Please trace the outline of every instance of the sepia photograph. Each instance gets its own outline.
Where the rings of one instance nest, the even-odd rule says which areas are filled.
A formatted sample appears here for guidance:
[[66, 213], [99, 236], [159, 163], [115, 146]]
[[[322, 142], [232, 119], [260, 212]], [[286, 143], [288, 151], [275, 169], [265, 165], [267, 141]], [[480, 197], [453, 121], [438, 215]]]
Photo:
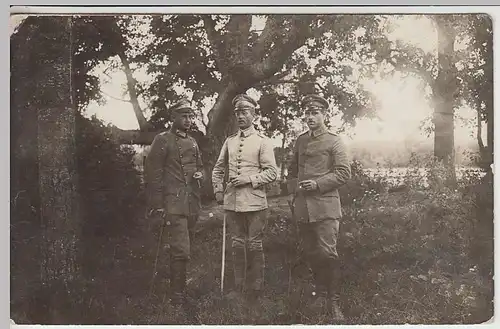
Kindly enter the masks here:
[[139, 12], [39, 14], [35, 11], [10, 14], [10, 319], [14, 324], [71, 325], [410, 325], [477, 324], [491, 322], [494, 316], [493, 129], [493, 17], [477, 12], [383, 12], [342, 11], [332, 13], [299, 9], [288, 12], [227, 10], [207, 7], [204, 11]]

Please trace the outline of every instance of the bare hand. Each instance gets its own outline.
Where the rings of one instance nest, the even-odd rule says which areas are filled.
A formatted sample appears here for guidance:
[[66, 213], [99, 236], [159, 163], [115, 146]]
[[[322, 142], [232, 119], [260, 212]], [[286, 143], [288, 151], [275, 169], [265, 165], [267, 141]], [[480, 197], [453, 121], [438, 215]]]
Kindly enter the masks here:
[[300, 182], [299, 183], [299, 188], [306, 191], [313, 191], [317, 189], [318, 187], [317, 183], [313, 180], [305, 180]]
[[157, 230], [163, 223], [165, 219], [166, 213], [165, 209], [161, 208], [157, 209], [153, 209], [149, 212], [148, 217], [148, 224], [149, 228], [153, 230]]
[[218, 192], [214, 195], [216, 196], [216, 200], [219, 205], [222, 205], [224, 202], [224, 194], [222, 192]]
[[239, 176], [231, 179], [230, 182], [232, 185], [236, 187], [244, 185], [251, 183], [249, 176]]

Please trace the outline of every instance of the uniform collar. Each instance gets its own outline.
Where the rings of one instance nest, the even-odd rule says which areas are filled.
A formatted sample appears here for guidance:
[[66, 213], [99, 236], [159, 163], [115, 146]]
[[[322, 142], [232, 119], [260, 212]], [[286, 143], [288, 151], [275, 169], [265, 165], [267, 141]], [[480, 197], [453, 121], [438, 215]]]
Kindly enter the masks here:
[[309, 130], [309, 135], [312, 137], [317, 137], [322, 135], [327, 132], [327, 130], [325, 126], [324, 125], [322, 126], [315, 131], [314, 132], [310, 131]]
[[240, 130], [240, 134], [238, 134], [242, 137], [247, 137], [254, 133], [255, 133], [255, 129], [253, 125], [252, 125], [246, 129], [242, 130], [241, 128]]
[[187, 136], [187, 132], [181, 130], [173, 127], [171, 128], [171, 132], [178, 136], [183, 137], [181, 138], [186, 138]]

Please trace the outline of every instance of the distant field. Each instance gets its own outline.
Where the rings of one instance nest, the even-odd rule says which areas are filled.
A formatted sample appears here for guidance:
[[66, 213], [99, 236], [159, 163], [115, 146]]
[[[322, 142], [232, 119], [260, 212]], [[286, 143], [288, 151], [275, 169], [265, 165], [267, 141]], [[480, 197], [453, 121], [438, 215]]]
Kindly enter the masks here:
[[[372, 178], [379, 177], [383, 177], [385, 182], [392, 186], [401, 185], [405, 179], [410, 178], [416, 178], [421, 177], [422, 181], [421, 182], [423, 186], [427, 186], [427, 174], [428, 172], [426, 168], [395, 167], [396, 168], [370, 168], [364, 169], [365, 173]], [[475, 176], [480, 177], [484, 176], [485, 172], [481, 169], [476, 167], [460, 167], [456, 168], [456, 172], [457, 180], [461, 180], [465, 177]]]

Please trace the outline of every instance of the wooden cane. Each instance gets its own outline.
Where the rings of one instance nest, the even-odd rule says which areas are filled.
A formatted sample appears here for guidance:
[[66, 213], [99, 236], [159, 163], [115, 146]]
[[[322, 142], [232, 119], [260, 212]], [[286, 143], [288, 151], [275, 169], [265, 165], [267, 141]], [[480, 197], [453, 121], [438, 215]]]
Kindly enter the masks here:
[[220, 285], [221, 290], [221, 294], [223, 294], [224, 286], [224, 281], [225, 265], [225, 261], [226, 241], [226, 214], [224, 211], [223, 222], [223, 233], [222, 240], [223, 238], [222, 245], [222, 254], [221, 273], [221, 287]]
[[154, 289], [154, 283], [156, 275], [158, 262], [159, 254], [162, 243], [162, 241], [164, 230], [165, 222], [165, 218], [166, 217], [162, 216], [162, 224], [160, 230], [157, 247], [155, 260], [153, 269], [153, 273], [150, 285], [150, 289], [149, 292], [148, 297], [151, 297], [152, 294]]

